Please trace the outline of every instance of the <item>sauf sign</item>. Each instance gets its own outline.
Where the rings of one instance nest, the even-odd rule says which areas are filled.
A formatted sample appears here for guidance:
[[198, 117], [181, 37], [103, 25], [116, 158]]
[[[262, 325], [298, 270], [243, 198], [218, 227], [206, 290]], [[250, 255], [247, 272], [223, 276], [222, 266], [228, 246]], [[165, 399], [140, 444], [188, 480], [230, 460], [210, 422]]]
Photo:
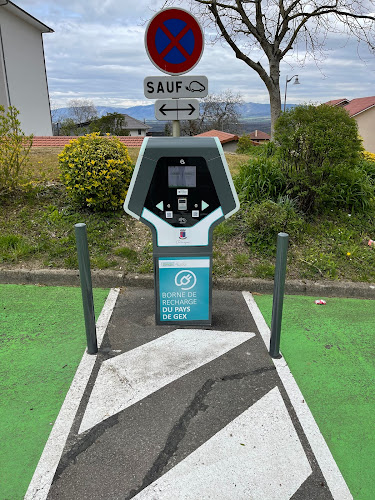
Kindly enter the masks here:
[[208, 80], [206, 76], [190, 76], [172, 77], [161, 76], [159, 77], [146, 77], [144, 80], [144, 93], [146, 97], [150, 99], [171, 98], [183, 98], [198, 97], [200, 98], [208, 96]]

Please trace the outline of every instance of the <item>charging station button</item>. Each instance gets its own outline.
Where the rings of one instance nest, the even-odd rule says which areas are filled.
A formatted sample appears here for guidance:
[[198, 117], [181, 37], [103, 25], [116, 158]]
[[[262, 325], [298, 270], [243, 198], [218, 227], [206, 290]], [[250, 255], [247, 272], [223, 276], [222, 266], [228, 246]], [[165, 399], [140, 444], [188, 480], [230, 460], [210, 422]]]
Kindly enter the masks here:
[[187, 196], [188, 194], [188, 189], [177, 189], [177, 195], [180, 196]]
[[181, 211], [186, 211], [187, 209], [187, 198], [179, 198], [178, 201], [178, 210]]
[[173, 212], [171, 211], [166, 211], [165, 213], [165, 217], [168, 218], [173, 218]]

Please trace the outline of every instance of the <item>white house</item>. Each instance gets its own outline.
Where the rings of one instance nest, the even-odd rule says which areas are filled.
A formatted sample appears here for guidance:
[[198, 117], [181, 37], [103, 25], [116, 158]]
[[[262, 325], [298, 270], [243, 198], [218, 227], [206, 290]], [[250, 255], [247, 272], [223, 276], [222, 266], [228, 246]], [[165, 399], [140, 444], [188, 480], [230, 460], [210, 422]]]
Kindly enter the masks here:
[[150, 126], [146, 125], [145, 123], [130, 116], [126, 114], [124, 114], [125, 119], [126, 123], [124, 128], [129, 131], [129, 135], [132, 136], [140, 136], [145, 137]]
[[21, 123], [21, 129], [27, 134], [48, 136], [52, 134], [51, 116], [44, 53], [42, 34], [54, 31], [10, 1], [6, 0], [0, 0], [0, 104], [6, 107], [12, 105], [20, 111], [18, 118]]
[[352, 117], [356, 120], [359, 134], [363, 141], [363, 146], [367, 152], [375, 153], [375, 96], [368, 96], [370, 97], [356, 98], [352, 100], [344, 98], [329, 101], [324, 103], [333, 106], [339, 106], [344, 108], [348, 113]]

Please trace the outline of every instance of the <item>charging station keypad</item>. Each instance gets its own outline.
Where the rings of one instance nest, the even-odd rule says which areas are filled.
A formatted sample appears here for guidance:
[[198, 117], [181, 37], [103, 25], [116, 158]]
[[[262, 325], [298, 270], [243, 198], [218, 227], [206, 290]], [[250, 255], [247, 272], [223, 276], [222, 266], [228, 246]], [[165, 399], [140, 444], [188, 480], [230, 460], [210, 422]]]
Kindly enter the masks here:
[[220, 206], [219, 200], [205, 159], [201, 157], [161, 157], [157, 163], [145, 202], [145, 207], [163, 220], [176, 227], [189, 227], [193, 226]]

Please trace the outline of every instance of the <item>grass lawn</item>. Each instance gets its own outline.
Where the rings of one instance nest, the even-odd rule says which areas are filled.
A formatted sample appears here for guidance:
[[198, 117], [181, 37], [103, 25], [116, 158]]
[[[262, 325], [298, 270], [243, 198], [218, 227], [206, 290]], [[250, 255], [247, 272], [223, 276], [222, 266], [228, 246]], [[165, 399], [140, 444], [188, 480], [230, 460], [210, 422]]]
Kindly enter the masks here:
[[[375, 468], [375, 419], [374, 415], [375, 401], [374, 386], [375, 360], [374, 301], [368, 300], [327, 298], [326, 306], [316, 306], [314, 297], [285, 296], [281, 338], [281, 350], [350, 489], [355, 500], [373, 500], [375, 496], [375, 485], [373, 479], [373, 472]], [[254, 297], [268, 324], [271, 325], [272, 296], [265, 295]]]
[[[51, 430], [85, 349], [86, 341], [80, 288], [27, 286], [17, 285], [0, 285], [0, 392], [1, 396], [0, 411], [0, 499], [5, 500], [21, 500], [24, 496]], [[94, 289], [94, 300], [97, 319], [107, 296], [108, 290]]]
[[[29, 173], [34, 182], [34, 189], [1, 199], [2, 209], [0, 213], [0, 265], [3, 269], [16, 267], [33, 268], [65, 268], [74, 269], [78, 267], [73, 224], [81, 221], [87, 224], [92, 269], [110, 269], [132, 273], [152, 273], [152, 249], [151, 232], [146, 226], [122, 212], [100, 214], [77, 208], [68, 200], [64, 187], [59, 180], [58, 154], [62, 147], [35, 148], [31, 150], [31, 165]], [[374, 216], [370, 213], [359, 215], [342, 212], [304, 220], [302, 230], [297, 234], [290, 233], [287, 278], [318, 280], [344, 279], [354, 281], [375, 281], [375, 249], [367, 245], [369, 239], [375, 239]], [[248, 239], [252, 234], [243, 222], [246, 216], [246, 207], [241, 207], [240, 211], [233, 217], [216, 227], [214, 231], [214, 250], [213, 273], [214, 277], [251, 277], [273, 279], [276, 245], [248, 246]], [[228, 153], [226, 157], [233, 177], [239, 172], [240, 166], [248, 161], [249, 155]], [[129, 154], [135, 163], [139, 148], [129, 148]]]

